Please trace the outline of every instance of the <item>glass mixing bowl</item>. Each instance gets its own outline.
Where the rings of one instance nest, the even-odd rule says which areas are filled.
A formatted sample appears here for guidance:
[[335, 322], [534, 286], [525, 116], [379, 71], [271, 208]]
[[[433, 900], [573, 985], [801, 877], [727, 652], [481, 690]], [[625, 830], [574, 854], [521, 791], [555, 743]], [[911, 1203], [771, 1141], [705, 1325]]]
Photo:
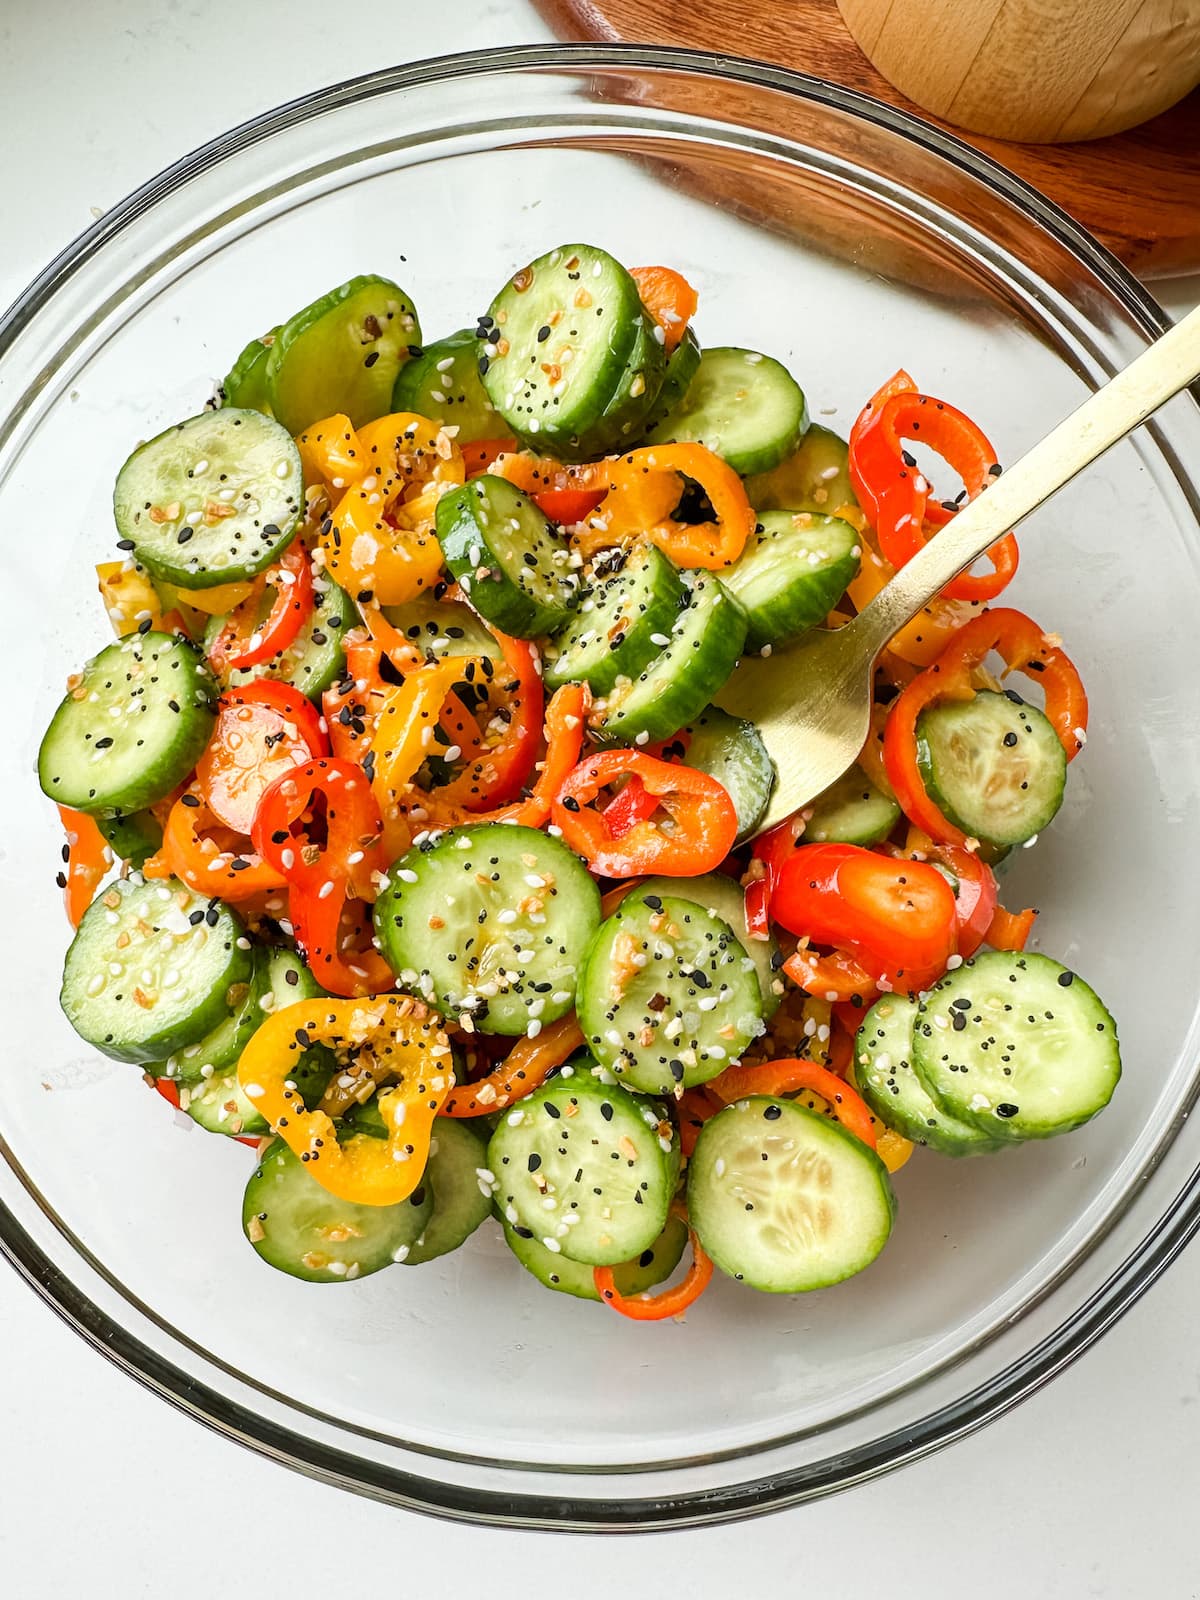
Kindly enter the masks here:
[[0, 1229], [7, 1254], [54, 1308], [129, 1373], [218, 1430], [320, 1478], [407, 1506], [482, 1521], [583, 1528], [699, 1524], [805, 1499], [877, 1474], [973, 1429], [1037, 1388], [1102, 1332], [1183, 1246], [1200, 1218], [1196, 1135], [1185, 1122], [1196, 1091], [1200, 646], [1194, 463], [1200, 462], [1200, 410], [1185, 394], [1028, 524], [1012, 601], [1064, 635], [1092, 694], [1093, 732], [1054, 827], [1004, 878], [1007, 902], [1042, 906], [1036, 941], [1093, 981], [1120, 1021], [1127, 1071], [1111, 1110], [1073, 1137], [964, 1163], [920, 1152], [898, 1176], [899, 1220], [888, 1250], [863, 1276], [825, 1293], [772, 1299], [721, 1281], [683, 1323], [646, 1327], [538, 1288], [488, 1227], [448, 1260], [323, 1290], [271, 1274], [244, 1244], [238, 1218], [251, 1153], [176, 1119], [133, 1070], [88, 1052], [60, 1016], [55, 992], [67, 933], [53, 882], [62, 835], [31, 774], [38, 740], [68, 671], [105, 640], [91, 566], [112, 551], [111, 482], [134, 441], [197, 409], [246, 339], [353, 273], [380, 270], [407, 284], [431, 333], [468, 323], [512, 268], [564, 239], [594, 239], [627, 261], [676, 263], [701, 288], [700, 335], [769, 350], [799, 374], [816, 418], [844, 431], [865, 396], [900, 365], [980, 419], [1011, 460], [1163, 328], [1162, 314], [1126, 271], [1055, 208], [955, 140], [867, 98], [767, 66], [663, 50], [547, 47], [453, 57], [377, 74], [294, 102], [197, 151], [108, 214], [46, 270], [0, 324], [0, 513], [10, 611], [2, 634], [10, 730], [2, 746], [6, 1059], [0, 1077]]

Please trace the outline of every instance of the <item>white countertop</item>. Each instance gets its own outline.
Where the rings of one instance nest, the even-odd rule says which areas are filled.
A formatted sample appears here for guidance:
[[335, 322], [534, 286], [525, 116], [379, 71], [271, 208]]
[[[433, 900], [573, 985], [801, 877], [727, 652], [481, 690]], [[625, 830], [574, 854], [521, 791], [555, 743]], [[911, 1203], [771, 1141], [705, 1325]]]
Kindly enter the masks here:
[[[379, 1506], [308, 1481], [210, 1434], [128, 1380], [63, 1326], [12, 1272], [0, 1270], [0, 1589], [15, 1600], [52, 1600], [71, 1594], [197, 1600], [274, 1590], [299, 1600], [389, 1585], [398, 1594], [450, 1600], [472, 1590], [507, 1600], [520, 1596], [647, 1594], [663, 1585], [704, 1597], [735, 1592], [749, 1580], [759, 1594], [853, 1600], [876, 1589], [891, 1600], [946, 1594], [959, 1583], [977, 1600], [1147, 1596], [1177, 1600], [1200, 1595], [1191, 1505], [1200, 1486], [1200, 1272], [1193, 1248], [1094, 1351], [1016, 1413], [927, 1461], [833, 1500], [738, 1526], [615, 1542], [456, 1527]], [[158, 168], [237, 121], [305, 91], [395, 60], [549, 36], [525, 1], [451, 0], [439, 6], [364, 2], [349, 10], [310, 0], [46, 0], [28, 8], [0, 0], [0, 102], [4, 117], [0, 305], [93, 217]], [[1196, 281], [1158, 290], [1175, 312], [1200, 300]]]

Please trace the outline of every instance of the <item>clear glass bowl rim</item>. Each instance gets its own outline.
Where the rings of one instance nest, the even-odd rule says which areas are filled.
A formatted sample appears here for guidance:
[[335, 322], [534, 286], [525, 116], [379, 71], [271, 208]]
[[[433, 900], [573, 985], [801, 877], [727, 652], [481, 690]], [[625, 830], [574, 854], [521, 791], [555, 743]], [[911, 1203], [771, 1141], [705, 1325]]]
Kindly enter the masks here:
[[[1200, 1174], [1197, 1167], [1153, 1227], [1096, 1292], [1052, 1333], [990, 1381], [910, 1426], [832, 1459], [706, 1492], [569, 1500], [550, 1495], [496, 1492], [448, 1483], [362, 1459], [279, 1426], [199, 1383], [115, 1323], [53, 1264], [0, 1200], [0, 1252], [53, 1310], [94, 1348], [147, 1388], [213, 1430], [308, 1476], [409, 1509], [476, 1523], [577, 1531], [634, 1531], [730, 1521], [839, 1491], [925, 1456], [985, 1425], [1037, 1391], [1099, 1339], [1159, 1277], [1200, 1228]], [[233, 128], [181, 158], [131, 193], [62, 250], [0, 316], [0, 358], [74, 273], [161, 199], [230, 156], [311, 118], [396, 90], [497, 72], [639, 68], [721, 79], [782, 92], [861, 119], [913, 142], [1021, 207], [1090, 271], [1152, 339], [1171, 325], [1159, 305], [1117, 258], [1045, 196], [963, 141], [898, 108], [813, 76], [744, 58], [664, 46], [550, 43], [455, 53], [368, 73], [301, 96]]]

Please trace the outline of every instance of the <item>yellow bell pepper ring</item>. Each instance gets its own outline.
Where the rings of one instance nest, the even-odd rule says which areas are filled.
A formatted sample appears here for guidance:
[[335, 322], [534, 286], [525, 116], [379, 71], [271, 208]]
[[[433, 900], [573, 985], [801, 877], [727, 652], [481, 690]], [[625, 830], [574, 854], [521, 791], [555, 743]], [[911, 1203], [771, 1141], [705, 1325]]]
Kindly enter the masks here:
[[304, 481], [307, 486], [322, 485], [328, 490], [331, 503], [335, 503], [344, 491], [361, 480], [367, 471], [367, 457], [360, 438], [346, 414], [335, 414], [314, 423], [294, 439], [300, 455]]
[[[414, 997], [392, 994], [366, 999], [322, 999], [302, 1001], [274, 1012], [255, 1032], [242, 1054], [238, 1071], [241, 1090], [324, 1189], [338, 1198], [362, 1205], [389, 1206], [405, 1200], [419, 1184], [427, 1162], [434, 1121], [454, 1083], [451, 1049], [439, 1016]], [[354, 1134], [340, 1142], [333, 1120], [322, 1110], [307, 1111], [289, 1072], [296, 1059], [315, 1043], [329, 1046], [345, 1065], [369, 1055], [372, 1078], [398, 1080], [377, 1090], [377, 1106], [389, 1133], [386, 1140], [370, 1134]]]

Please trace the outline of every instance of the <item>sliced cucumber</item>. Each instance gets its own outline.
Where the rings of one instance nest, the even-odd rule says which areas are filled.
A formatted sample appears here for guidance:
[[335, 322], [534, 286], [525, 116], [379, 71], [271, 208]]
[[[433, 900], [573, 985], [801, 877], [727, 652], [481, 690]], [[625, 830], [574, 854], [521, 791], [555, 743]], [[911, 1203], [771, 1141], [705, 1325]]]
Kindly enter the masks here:
[[644, 902], [647, 895], [668, 896], [689, 900], [703, 908], [729, 926], [753, 962], [758, 980], [764, 1018], [769, 1018], [778, 1007], [786, 987], [778, 972], [784, 960], [773, 934], [763, 940], [750, 936], [745, 917], [745, 892], [737, 880], [720, 873], [713, 873], [689, 879], [651, 877], [639, 882], [637, 890]]
[[603, 451], [609, 434], [601, 418], [617, 393], [645, 318], [635, 282], [623, 266], [604, 250], [581, 244], [560, 246], [517, 272], [494, 299], [482, 325], [488, 336], [481, 346], [480, 371], [489, 399], [514, 433], [567, 461], [593, 455], [593, 429]]
[[658, 398], [665, 378], [667, 363], [660, 330], [649, 316], [644, 314], [631, 353], [614, 393], [591, 432], [591, 452], [620, 450], [628, 447], [642, 433], [651, 410]]
[[564, 629], [553, 640], [547, 654], [544, 676], [547, 687], [553, 689], [567, 682], [586, 682], [595, 694], [607, 694], [620, 676], [635, 678], [665, 646], [687, 596], [676, 568], [656, 546], [645, 544], [631, 548], [618, 569], [592, 581]]
[[143, 809], [129, 813], [118, 812], [110, 816], [97, 818], [97, 824], [102, 835], [118, 858], [128, 863], [132, 869], [140, 869], [146, 859], [162, 846], [162, 828], [150, 810]]
[[138, 447], [121, 468], [114, 490], [114, 516], [121, 536], [132, 543], [136, 559], [155, 577], [185, 588], [200, 589], [251, 578], [273, 563], [291, 540], [305, 505], [300, 455], [286, 429], [258, 411], [227, 407], [182, 421]]
[[754, 725], [744, 719], [735, 717], [715, 706], [710, 706], [680, 732], [686, 741], [685, 764], [708, 774], [724, 786], [734, 804], [738, 821], [738, 842], [754, 835], [766, 810], [777, 779], [775, 764]]
[[887, 837], [900, 820], [900, 808], [892, 798], [882, 793], [856, 764], [810, 804], [804, 832], [805, 842], [836, 842], [870, 846]]
[[438, 601], [425, 594], [401, 605], [382, 608], [384, 616], [415, 647], [422, 650], [429, 659], [443, 659], [449, 656], [485, 656], [499, 668], [503, 663], [502, 653], [494, 635], [467, 605], [452, 601]]
[[703, 350], [698, 367], [682, 401], [648, 436], [651, 443], [695, 441], [705, 445], [741, 474], [764, 472], [785, 459], [796, 447], [807, 425], [807, 410], [802, 390], [780, 362], [757, 352], [733, 347], [715, 347]]
[[912, 1038], [919, 1005], [915, 1000], [899, 995], [886, 995], [877, 1001], [863, 1021], [856, 1036], [854, 1063], [857, 1088], [877, 1119], [910, 1140], [951, 1156], [965, 1156], [995, 1150], [1008, 1141], [992, 1139], [977, 1126], [956, 1120], [929, 1097], [912, 1064]]
[[207, 743], [215, 723], [217, 686], [202, 657], [191, 642], [165, 632], [131, 633], [109, 645], [84, 666], [55, 713], [39, 748], [38, 775], [42, 791], [57, 803], [97, 815], [135, 812], [166, 796], [187, 777]]
[[679, 343], [668, 359], [662, 385], [647, 421], [647, 430], [657, 426], [680, 405], [700, 366], [701, 346], [690, 324]]
[[227, 906], [194, 894], [177, 880], [145, 882], [133, 878], [113, 881], [86, 911], [67, 953], [60, 999], [66, 1019], [83, 1039], [114, 1059], [138, 1063], [156, 1062], [205, 1037], [228, 1014], [230, 989], [247, 982], [253, 965], [240, 921]]
[[[573, 1260], [560, 1252], [554, 1254], [529, 1228], [504, 1221], [505, 1240], [521, 1265], [546, 1287], [581, 1299], [599, 1301], [601, 1297], [595, 1286], [593, 1267]], [[679, 1263], [688, 1239], [687, 1227], [672, 1214], [658, 1239], [635, 1258], [613, 1268], [613, 1280], [618, 1291], [624, 1298], [644, 1293], [667, 1279]]]
[[202, 1039], [185, 1047], [147, 1069], [154, 1075], [180, 1084], [195, 1085], [225, 1076], [228, 1070], [236, 1067], [244, 1048], [267, 1014], [260, 1000], [270, 989], [268, 953], [261, 949], [253, 952], [253, 970], [246, 981], [232, 985], [226, 995], [227, 1012], [214, 1029]]
[[442, 496], [437, 505], [436, 530], [446, 564], [482, 617], [506, 633], [529, 639], [564, 627], [578, 598], [579, 580], [570, 567], [571, 548], [531, 499], [504, 478], [485, 473]]
[[482, 1032], [512, 1035], [534, 1032], [566, 1013], [573, 1004], [578, 971], [600, 916], [598, 888], [579, 859], [555, 838], [522, 826], [486, 823], [455, 828], [407, 852], [390, 870], [390, 884], [375, 903], [375, 926], [382, 951], [403, 987], [415, 986], [427, 1000], [449, 1016], [464, 1015]]
[[761, 514], [757, 540], [723, 576], [723, 580], [742, 606], [748, 618], [746, 649], [759, 650], [795, 639], [825, 619], [859, 569], [859, 534], [847, 523], [831, 517], [814, 517], [810, 513], [769, 512]]
[[758, 511], [807, 511], [817, 515], [837, 515], [842, 507], [856, 507], [858, 503], [849, 475], [847, 443], [835, 433], [817, 424], [811, 424], [794, 452], [769, 471], [748, 476], [744, 485], [752, 506]]
[[463, 330], [425, 346], [421, 354], [401, 366], [391, 397], [392, 412], [409, 412], [434, 419], [458, 429], [454, 437], [458, 445], [502, 434], [504, 428], [486, 392], [478, 372], [479, 342], [473, 330]]
[[347, 1281], [373, 1273], [404, 1257], [428, 1222], [434, 1205], [428, 1188], [420, 1185], [408, 1199], [392, 1207], [359, 1205], [337, 1198], [316, 1181], [284, 1142], [276, 1139], [261, 1158], [248, 1183], [243, 1203], [243, 1229], [256, 1252], [270, 1265], [294, 1277], [316, 1283]]
[[419, 1265], [455, 1250], [481, 1225], [492, 1209], [492, 1189], [483, 1174], [487, 1172], [487, 1144], [469, 1124], [449, 1117], [438, 1117], [435, 1124], [424, 1180], [433, 1195], [432, 1215], [404, 1260], [407, 1265]]
[[[280, 654], [257, 666], [222, 674], [227, 686], [240, 687], [262, 677], [274, 678], [292, 685], [315, 700], [342, 675], [345, 665], [343, 635], [359, 621], [357, 608], [348, 595], [327, 576], [319, 575], [314, 579], [314, 607], [311, 620], [294, 641]], [[225, 617], [217, 617], [210, 620], [205, 632], [205, 648], [209, 647], [224, 625]]]
[[670, 1094], [713, 1077], [733, 1063], [763, 1028], [763, 1003], [755, 964], [728, 923], [678, 892], [665, 896], [638, 889], [601, 925], [589, 949], [579, 983], [577, 1005], [580, 1026], [597, 1061], [637, 1089], [650, 1093]]
[[272, 415], [266, 380], [267, 358], [281, 327], [277, 326], [266, 335], [252, 339], [244, 348], [220, 386], [219, 394], [223, 406], [260, 411], [268, 415]]
[[688, 607], [678, 614], [674, 627], [658, 656], [633, 680], [620, 678], [607, 696], [593, 707], [593, 728], [596, 736], [609, 743], [638, 744], [666, 738], [701, 715], [731, 674], [744, 644], [746, 621], [740, 606], [716, 577], [702, 576], [693, 581]]
[[688, 1166], [687, 1194], [690, 1220], [704, 1248], [721, 1270], [759, 1290], [777, 1293], [801, 1292], [831, 1286], [863, 1270], [877, 1257], [889, 1237], [895, 1213], [895, 1199], [885, 1166], [875, 1153], [836, 1123], [789, 1100], [754, 1097], [731, 1104], [705, 1123]]
[[496, 1199], [511, 1226], [527, 1228], [548, 1252], [594, 1266], [624, 1262], [652, 1246], [664, 1228], [675, 1184], [656, 1116], [620, 1087], [599, 1084], [584, 1057], [529, 1096], [503, 1117], [488, 1146], [488, 1167], [497, 1182]]
[[1109, 1102], [1121, 1075], [1121, 1061], [1115, 1022], [1093, 990], [1074, 973], [1044, 955], [986, 951], [939, 981], [921, 1006], [913, 1032], [913, 1065], [930, 1096], [949, 1114], [995, 1138], [1014, 1140], [1051, 1137], [1089, 1120]]
[[1042, 831], [1053, 819], [1062, 804], [1066, 780], [1066, 757], [1063, 747], [1046, 715], [1014, 694], [981, 690], [971, 699], [940, 702], [922, 712], [917, 723], [917, 755], [923, 783], [947, 817], [966, 834], [1000, 847], [1020, 844]]
[[387, 413], [397, 376], [411, 349], [420, 345], [420, 329], [414, 306], [404, 290], [386, 277], [359, 276], [327, 293], [289, 319], [278, 332], [269, 352], [266, 371], [267, 389], [273, 412], [290, 434], [297, 434], [317, 421], [337, 413], [347, 414], [356, 428]]

